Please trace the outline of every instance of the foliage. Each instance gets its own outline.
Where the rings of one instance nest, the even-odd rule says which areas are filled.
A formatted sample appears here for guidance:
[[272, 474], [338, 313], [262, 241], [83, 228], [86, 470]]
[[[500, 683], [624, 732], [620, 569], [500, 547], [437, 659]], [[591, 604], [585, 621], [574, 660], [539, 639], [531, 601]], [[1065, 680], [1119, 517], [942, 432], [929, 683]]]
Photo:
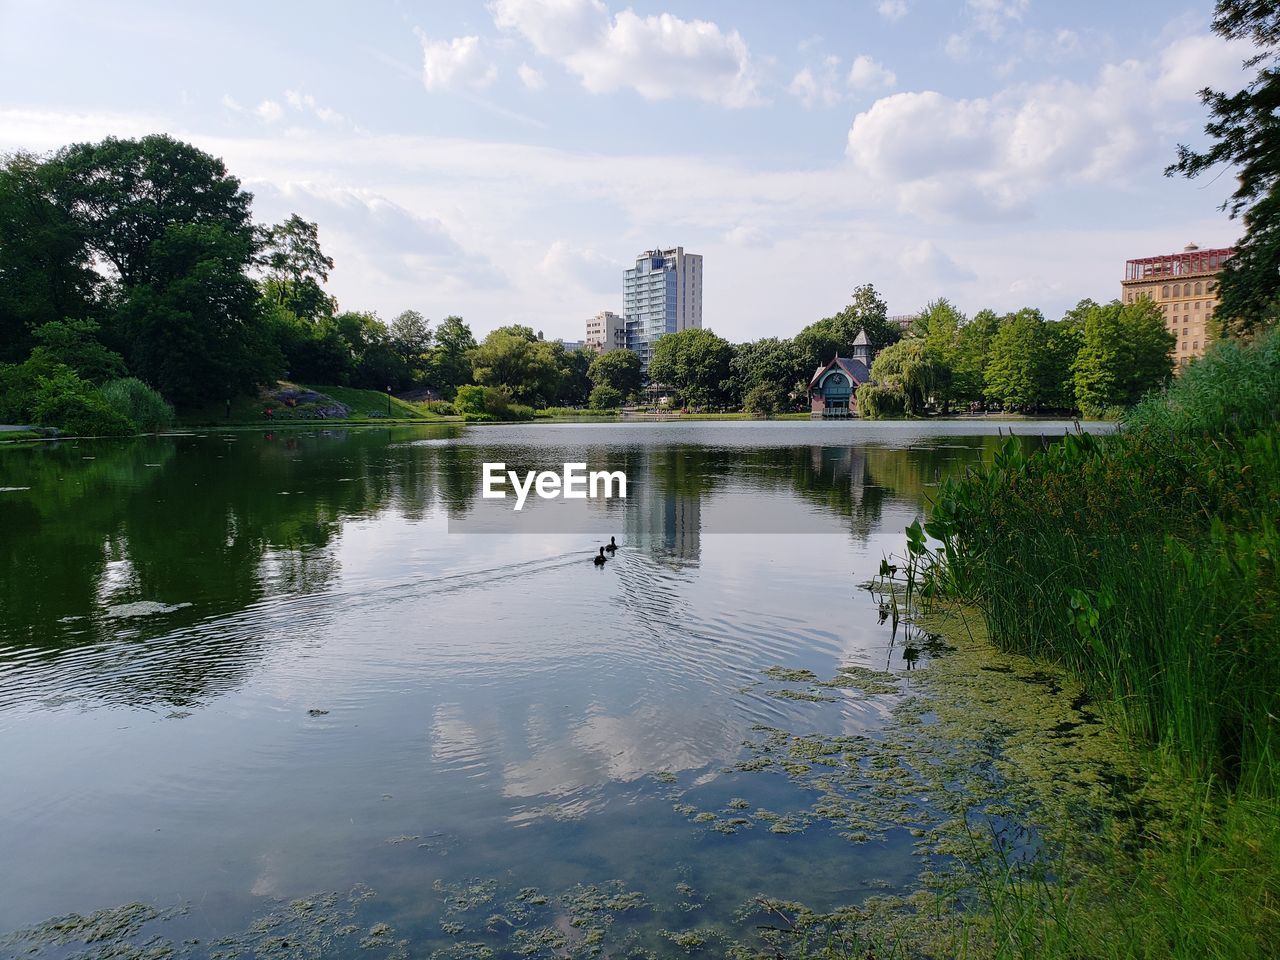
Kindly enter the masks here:
[[743, 399], [743, 410], [753, 416], [770, 417], [786, 408], [787, 404], [787, 399], [781, 387], [775, 383], [763, 382], [758, 382], [747, 391]]
[[731, 344], [708, 329], [692, 328], [662, 336], [656, 342], [649, 366], [650, 381], [667, 385], [674, 389], [681, 402], [687, 405], [705, 406], [724, 402], [729, 392], [730, 364], [734, 350]]
[[452, 402], [444, 400], [428, 400], [425, 405], [428, 411], [439, 416], [454, 416], [458, 414], [458, 410]]
[[601, 354], [592, 361], [588, 373], [589, 379], [596, 388], [606, 386], [617, 392], [622, 399], [632, 398], [639, 393], [643, 385], [643, 374], [639, 357], [628, 349], [614, 349]]
[[126, 370], [124, 360], [119, 354], [105, 347], [98, 338], [99, 326], [95, 321], [68, 319], [46, 323], [35, 329], [34, 338], [39, 345], [33, 350], [33, 355], [40, 355], [70, 368], [86, 381], [99, 383], [124, 376]]
[[1266, 639], [1280, 634], [1280, 584], [1275, 577], [1280, 538], [1274, 506], [1280, 495], [1280, 332], [1251, 346], [1221, 345], [1191, 368], [1162, 395], [1143, 401], [1119, 433], [1099, 440], [1083, 433], [1028, 458], [1010, 443], [988, 470], [965, 480], [945, 483], [927, 531], [942, 544], [937, 559], [950, 587], [982, 609], [997, 643], [1066, 663], [1099, 696], [1118, 703], [1135, 734], [1165, 747], [1197, 775], [1274, 797], [1280, 790], [1280, 746], [1272, 717], [1280, 715], [1280, 649]]
[[1150, 300], [1141, 299], [1134, 304], [1122, 304], [1116, 301], [1104, 306], [1094, 304], [1084, 309], [1081, 345], [1072, 367], [1075, 403], [1088, 416], [1095, 416], [1112, 406], [1131, 406], [1139, 401], [1146, 392], [1167, 382], [1172, 374], [1173, 362], [1171, 353], [1176, 339], [1167, 330], [1160, 309]]
[[811, 369], [807, 355], [794, 339], [780, 339], [771, 337], [738, 345], [730, 364], [730, 375], [734, 395], [742, 398], [743, 403], [754, 388], [764, 385], [775, 386], [782, 397], [777, 409], [784, 409], [806, 396]]
[[836, 315], [818, 321], [804, 328], [795, 338], [795, 343], [806, 359], [804, 370], [809, 371], [828, 362], [837, 354], [847, 357], [852, 355], [854, 342], [860, 332], [865, 331], [873, 353], [899, 340], [902, 332], [888, 320], [886, 304], [870, 283], [855, 287], [850, 304]]
[[578, 406], [588, 401], [592, 385], [589, 373], [592, 364], [596, 358], [594, 351], [583, 347], [572, 351], [565, 350], [561, 344], [557, 343], [553, 345], [553, 354], [558, 362], [559, 376], [558, 388], [552, 402], [561, 405]]
[[0, 162], [0, 362], [19, 362], [25, 359], [33, 344], [32, 331], [46, 323], [90, 316], [100, 280], [91, 265], [91, 257], [81, 224], [76, 220], [67, 192], [61, 188], [61, 165], [26, 154], [14, 154]]
[[595, 410], [613, 410], [619, 408], [624, 401], [623, 394], [616, 388], [607, 383], [602, 383], [592, 389], [589, 400], [590, 407]]
[[438, 390], [447, 398], [452, 396], [458, 387], [471, 381], [472, 375], [470, 353], [477, 345], [470, 329], [461, 317], [450, 315], [440, 322], [435, 331], [435, 345], [431, 352], [426, 379], [428, 384]]
[[266, 272], [266, 288], [269, 298], [302, 320], [314, 321], [335, 311], [335, 302], [324, 291], [322, 286], [334, 266], [333, 260], [324, 254], [319, 244], [318, 225], [293, 214], [285, 221], [268, 229], [265, 235], [264, 249], [260, 261]]
[[1003, 319], [991, 342], [984, 378], [986, 397], [1007, 407], [1030, 408], [1041, 406], [1047, 381], [1054, 372], [1049, 368], [1048, 333], [1039, 310], [1025, 309]]
[[858, 387], [855, 397], [859, 415], [870, 420], [898, 418], [906, 414], [906, 396], [900, 386], [871, 383], [864, 383]]
[[485, 389], [477, 385], [466, 385], [458, 388], [453, 403], [458, 412], [463, 414], [472, 413], [485, 413]]
[[99, 392], [109, 406], [128, 420], [139, 430], [153, 432], [170, 426], [174, 420], [174, 410], [159, 393], [136, 378], [129, 377], [110, 381], [103, 385]]
[[1259, 68], [1245, 88], [1232, 94], [1210, 89], [1201, 90], [1201, 99], [1211, 114], [1204, 131], [1214, 142], [1202, 153], [1182, 144], [1178, 149], [1178, 160], [1165, 173], [1193, 177], [1224, 167], [1234, 168], [1237, 188], [1223, 207], [1244, 220], [1245, 234], [1221, 274], [1217, 316], [1229, 332], [1241, 334], [1276, 324], [1280, 311], [1277, 275], [1280, 271], [1280, 168], [1275, 159], [1280, 153], [1280, 125], [1275, 118], [1280, 96], [1280, 19], [1273, 4], [1254, 0], [1218, 0], [1213, 28], [1224, 39], [1251, 39], [1258, 51], [1249, 64]]
[[470, 354], [475, 384], [505, 388], [516, 401], [544, 407], [557, 397], [561, 378], [561, 361], [565, 353], [562, 345], [541, 340], [528, 326], [512, 325], [493, 330]]
[[135, 431], [135, 426], [123, 413], [113, 407], [93, 385], [81, 379], [70, 368], [62, 367], [49, 375], [39, 377], [31, 406], [33, 417], [38, 425], [56, 427], [66, 433], [78, 436], [116, 436], [127, 435]]
[[991, 342], [1000, 326], [1000, 320], [993, 310], [981, 310], [971, 319], [961, 324], [958, 330], [953, 358], [951, 399], [961, 403], [977, 403], [985, 398], [985, 378]]
[[914, 416], [922, 414], [927, 404], [936, 396], [944, 394], [950, 382], [950, 370], [925, 339], [913, 337], [888, 346], [878, 354], [872, 364], [871, 373], [874, 380], [886, 387], [901, 394], [907, 414]]

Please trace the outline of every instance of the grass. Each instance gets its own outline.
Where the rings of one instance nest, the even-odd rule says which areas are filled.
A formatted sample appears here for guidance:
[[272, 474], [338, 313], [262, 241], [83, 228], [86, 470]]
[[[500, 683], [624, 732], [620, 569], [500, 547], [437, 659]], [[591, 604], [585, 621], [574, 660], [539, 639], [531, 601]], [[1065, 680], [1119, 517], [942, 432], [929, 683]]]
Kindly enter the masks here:
[[0, 432], [0, 442], [23, 442], [44, 439], [44, 435], [36, 431], [22, 430], [17, 431], [12, 431]]
[[989, 948], [972, 954], [1017, 957], [1263, 957], [1280, 939], [1280, 466], [1280, 331], [1249, 344], [1222, 343], [1165, 391], [1130, 412], [1121, 431], [1101, 439], [1079, 434], [1027, 458], [1010, 442], [989, 467], [943, 486], [926, 529], [933, 543], [913, 542], [911, 551], [923, 564], [925, 597], [939, 591], [977, 606], [999, 647], [1063, 665], [1104, 705], [1144, 756], [1151, 776], [1169, 781], [1183, 798], [1171, 823], [1152, 824], [1136, 848], [1109, 846], [1104, 832], [1084, 838], [1070, 885], [1052, 878], [1064, 871], [1040, 863], [1038, 877], [997, 864], [986, 872], [974, 921]]
[[[427, 409], [425, 405], [391, 398], [391, 418], [387, 417], [387, 396], [385, 392], [347, 387], [319, 385], [300, 385], [280, 380], [278, 387], [304, 386], [346, 405], [351, 411], [351, 416], [345, 420], [312, 420], [285, 418], [269, 421], [280, 424], [295, 422], [377, 422], [400, 421], [436, 421], [445, 419]], [[177, 419], [182, 425], [261, 425], [269, 422], [264, 415], [266, 404], [260, 397], [244, 395], [233, 398], [229, 417], [224, 401], [216, 401], [201, 407], [180, 412]], [[280, 404], [273, 404], [278, 411], [284, 411]]]

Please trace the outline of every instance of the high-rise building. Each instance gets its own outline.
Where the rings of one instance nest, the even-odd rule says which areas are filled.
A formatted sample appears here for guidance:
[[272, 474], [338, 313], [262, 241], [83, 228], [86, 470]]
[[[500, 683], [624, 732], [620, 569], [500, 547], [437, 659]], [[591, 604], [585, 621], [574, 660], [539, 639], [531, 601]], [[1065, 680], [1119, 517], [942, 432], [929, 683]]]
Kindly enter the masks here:
[[1217, 276], [1225, 262], [1234, 252], [1232, 248], [1202, 250], [1194, 244], [1188, 244], [1181, 253], [1137, 259], [1127, 261], [1121, 296], [1123, 303], [1133, 303], [1143, 298], [1154, 300], [1164, 315], [1166, 328], [1178, 338], [1173, 353], [1178, 368], [1184, 367], [1194, 358], [1205, 353], [1211, 328], [1209, 323], [1218, 303]]
[[657, 249], [646, 251], [636, 258], [635, 266], [625, 271], [626, 347], [637, 354], [646, 370], [651, 358], [654, 344], [663, 335], [702, 326], [702, 300], [703, 268], [702, 255], [686, 254], [681, 246], [665, 250]]
[[626, 348], [626, 322], [624, 317], [607, 310], [587, 320], [585, 340], [586, 346], [601, 354], [615, 349]]

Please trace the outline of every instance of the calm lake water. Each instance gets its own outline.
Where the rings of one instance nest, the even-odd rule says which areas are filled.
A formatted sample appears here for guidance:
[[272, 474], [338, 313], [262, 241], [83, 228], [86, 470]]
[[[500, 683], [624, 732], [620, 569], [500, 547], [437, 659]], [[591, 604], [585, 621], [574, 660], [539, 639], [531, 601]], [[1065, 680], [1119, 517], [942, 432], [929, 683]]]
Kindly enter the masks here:
[[[733, 770], [758, 724], [798, 732], [873, 734], [885, 721], [895, 696], [825, 688], [820, 699], [792, 699], [764, 671], [777, 666], [829, 677], [843, 664], [908, 674], [864, 584], [893, 551], [938, 480], [994, 453], [996, 424], [960, 421], [930, 425], [792, 423], [389, 428], [181, 435], [0, 450], [0, 933], [137, 901], [162, 915], [125, 933], [166, 938], [192, 957], [261, 944], [283, 903], [333, 892], [314, 909], [351, 919], [350, 930], [329, 924], [320, 954], [443, 956], [565, 955], [599, 919], [608, 955], [681, 953], [657, 932], [735, 927], [734, 912], [757, 893], [829, 908], [884, 890], [908, 891], [919, 869], [906, 827], [853, 845], [822, 823], [778, 833], [769, 824], [813, 799], [783, 777]], [[480, 500], [481, 462], [553, 468], [576, 458], [629, 473], [629, 499], [592, 505], [592, 524], [521, 528]], [[1015, 423], [1029, 447], [1063, 434], [1067, 423]], [[601, 570], [589, 561], [611, 531], [622, 548]], [[592, 899], [641, 894], [644, 908]], [[42, 957], [88, 949], [44, 943]]]

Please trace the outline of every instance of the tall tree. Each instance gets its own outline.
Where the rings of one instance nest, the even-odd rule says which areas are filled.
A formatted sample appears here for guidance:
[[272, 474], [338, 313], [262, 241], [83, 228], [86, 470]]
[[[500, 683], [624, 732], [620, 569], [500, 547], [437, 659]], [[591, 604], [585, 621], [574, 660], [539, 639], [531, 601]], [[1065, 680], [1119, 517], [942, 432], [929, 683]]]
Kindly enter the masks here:
[[44, 161], [29, 154], [15, 154], [0, 161], [0, 362], [22, 361], [33, 345], [32, 331], [46, 323], [68, 319], [88, 319], [93, 312], [99, 277], [91, 268], [91, 255], [81, 226], [74, 216], [63, 185], [60, 165], [55, 161]]
[[630, 350], [622, 349], [614, 349], [599, 355], [591, 362], [588, 375], [594, 386], [607, 386], [617, 391], [620, 398], [624, 400], [638, 394], [643, 384], [643, 376], [641, 362], [638, 356]]
[[991, 342], [985, 377], [985, 392], [987, 397], [1008, 407], [1037, 408], [1043, 404], [1048, 332], [1042, 316], [1038, 310], [1027, 308], [1005, 317]]
[[850, 304], [834, 316], [822, 319], [804, 328], [795, 338], [797, 346], [804, 352], [808, 370], [830, 361], [836, 353], [846, 357], [852, 355], [853, 345], [859, 333], [865, 331], [873, 353], [901, 338], [901, 331], [888, 320], [886, 304], [870, 283], [855, 287]]
[[983, 400], [985, 396], [985, 376], [989, 358], [990, 344], [1000, 326], [999, 316], [991, 309], [983, 309], [959, 328], [953, 366], [952, 397], [956, 402], [973, 403]]
[[915, 415], [923, 413], [928, 403], [945, 394], [950, 380], [950, 372], [933, 347], [922, 337], [910, 337], [885, 348], [875, 357], [871, 369], [872, 378], [882, 386], [902, 391], [907, 414]]
[[323, 285], [334, 265], [333, 260], [324, 254], [319, 243], [318, 226], [293, 213], [286, 221], [269, 228], [266, 232], [261, 262], [265, 270], [269, 297], [301, 319], [313, 321], [324, 315], [332, 314], [336, 308], [333, 299], [324, 292]]
[[505, 387], [517, 402], [545, 406], [558, 392], [560, 373], [560, 356], [564, 353], [562, 345], [539, 339], [530, 327], [512, 324], [492, 331], [470, 354], [475, 382], [487, 387]]
[[1180, 144], [1177, 161], [1165, 173], [1194, 177], [1222, 165], [1235, 168], [1237, 188], [1224, 206], [1233, 218], [1243, 217], [1245, 234], [1221, 274], [1218, 307], [1215, 314], [1225, 331], [1244, 335], [1260, 327], [1274, 325], [1280, 317], [1280, 165], [1280, 43], [1280, 8], [1271, 0], [1218, 0], [1212, 29], [1226, 39], [1251, 39], [1258, 51], [1246, 64], [1259, 69], [1244, 89], [1229, 94], [1207, 88], [1199, 95], [1211, 114], [1205, 130], [1214, 143], [1202, 153]]
[[452, 397], [459, 386], [472, 382], [472, 368], [470, 353], [477, 345], [470, 329], [460, 316], [447, 316], [437, 327], [435, 333], [435, 345], [431, 352], [427, 378], [430, 385], [446, 396]]
[[656, 342], [648, 371], [651, 381], [673, 387], [682, 403], [698, 405], [718, 404], [726, 401], [730, 393], [730, 366], [734, 351], [731, 344], [708, 329], [692, 328], [662, 336]]
[[1134, 405], [1147, 392], [1166, 383], [1172, 375], [1175, 336], [1167, 330], [1162, 313], [1151, 300], [1141, 299], [1132, 304], [1121, 304], [1118, 300], [1104, 306], [1092, 305], [1084, 317], [1080, 349], [1072, 367], [1075, 399], [1082, 412], [1091, 415], [1100, 414], [1109, 407]]
[[[773, 385], [780, 391], [781, 403], [785, 405], [800, 398], [807, 389], [809, 378], [812, 372], [806, 352], [793, 339], [763, 338], [759, 340], [738, 345], [730, 365], [731, 379], [735, 396], [744, 403], [747, 394], [758, 385]], [[757, 394], [758, 399], [773, 395]]]

